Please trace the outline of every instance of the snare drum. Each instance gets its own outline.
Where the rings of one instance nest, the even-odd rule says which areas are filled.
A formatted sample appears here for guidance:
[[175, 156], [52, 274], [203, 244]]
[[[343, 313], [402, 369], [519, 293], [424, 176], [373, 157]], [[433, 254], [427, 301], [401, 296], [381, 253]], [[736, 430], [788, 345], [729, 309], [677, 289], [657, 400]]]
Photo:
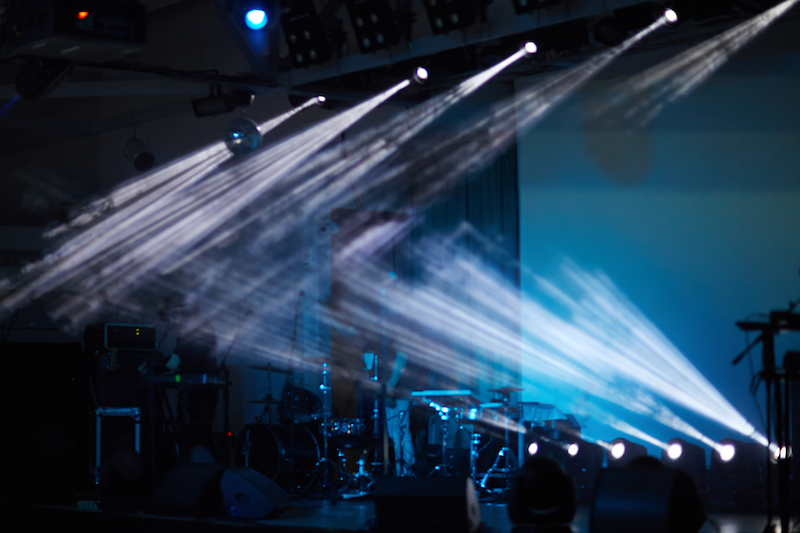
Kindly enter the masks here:
[[364, 433], [366, 426], [363, 419], [359, 418], [341, 418], [334, 420], [333, 429], [333, 434], [340, 435], [360, 435]]

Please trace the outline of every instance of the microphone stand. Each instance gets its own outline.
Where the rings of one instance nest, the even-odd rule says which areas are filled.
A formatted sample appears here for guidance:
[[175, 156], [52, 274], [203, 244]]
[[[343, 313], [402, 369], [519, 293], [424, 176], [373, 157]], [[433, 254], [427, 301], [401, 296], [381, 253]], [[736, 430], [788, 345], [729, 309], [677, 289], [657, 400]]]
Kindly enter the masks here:
[[[776, 371], [774, 338], [782, 329], [795, 329], [794, 325], [789, 323], [792, 318], [794, 309], [800, 304], [800, 300], [791, 303], [787, 312], [771, 312], [769, 322], [736, 322], [737, 327], [743, 331], [761, 331], [760, 335], [741, 353], [731, 362], [735, 367], [758, 343], [762, 343], [762, 375], [764, 379], [766, 392], [766, 430], [768, 443], [766, 453], [766, 477], [767, 523], [763, 533], [774, 532], [773, 519], [771, 450], [772, 438], [772, 423], [773, 395], [772, 386], [774, 381], [775, 436], [778, 448], [777, 466], [778, 480], [778, 500], [781, 525], [781, 531], [789, 531], [790, 513], [790, 483], [789, 456], [781, 457], [781, 450], [788, 449], [789, 408], [784, 409], [782, 398], [781, 381]], [[784, 377], [783, 382], [786, 389], [785, 393], [788, 398], [788, 382]]]
[[[222, 371], [224, 379], [223, 397], [224, 409], [224, 424], [223, 433], [225, 442], [229, 444], [229, 424], [230, 426], [229, 413], [230, 389], [230, 372], [226, 363], [229, 355], [241, 331], [241, 329], [248, 316], [254, 312], [250, 309], [248, 309], [241, 320], [225, 354], [215, 373], [218, 377]], [[230, 445], [227, 446], [228, 458], [230, 462], [233, 462], [233, 454]]]

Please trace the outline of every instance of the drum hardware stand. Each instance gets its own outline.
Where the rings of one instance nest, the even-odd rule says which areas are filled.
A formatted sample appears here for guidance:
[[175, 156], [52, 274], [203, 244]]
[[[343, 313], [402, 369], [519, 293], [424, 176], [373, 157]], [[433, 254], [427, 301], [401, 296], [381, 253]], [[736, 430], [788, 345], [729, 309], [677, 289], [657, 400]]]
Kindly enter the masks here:
[[[510, 433], [507, 421], [504, 425], [504, 445], [499, 451], [492, 465], [486, 472], [481, 479], [479, 486], [481, 490], [494, 494], [493, 490], [486, 487], [487, 481], [491, 478], [501, 478], [504, 482], [499, 494], [504, 494], [509, 488], [510, 479], [519, 468], [519, 463], [517, 458], [513, 451], [509, 446], [510, 442]], [[489, 392], [496, 392], [501, 394], [500, 402], [503, 404], [502, 414], [507, 418], [509, 413], [510, 393], [523, 390], [509, 387], [501, 387], [503, 388], [490, 390]]]
[[229, 436], [230, 419], [229, 416], [230, 390], [230, 370], [226, 363], [230, 353], [238, 338], [241, 331], [242, 327], [247, 319], [253, 312], [251, 309], [247, 309], [238, 326], [236, 331], [226, 352], [215, 373], [218, 377], [222, 372], [225, 382], [223, 390], [224, 417], [223, 432], [223, 441], [225, 444], [224, 448], [227, 461], [232, 464], [234, 455], [234, 447]]
[[442, 439], [441, 450], [442, 455], [440, 464], [434, 467], [434, 472], [441, 476], [450, 476], [446, 466], [447, 460], [447, 449], [448, 427], [448, 422], [450, 418], [450, 407], [442, 406], [433, 401], [429, 402], [429, 406], [436, 410], [441, 422], [441, 435]]
[[366, 449], [357, 462], [358, 466], [358, 471], [352, 475], [340, 492], [342, 499], [351, 499], [365, 496], [369, 494], [371, 488], [374, 483], [374, 477], [365, 469], [366, 459], [365, 460]]
[[[293, 392], [294, 380], [294, 362], [298, 324], [301, 302], [306, 294], [301, 288], [298, 293], [295, 312], [291, 342], [290, 358], [289, 363], [289, 372], [286, 379], [285, 385], [285, 389], [290, 395], [290, 413], [294, 418], [294, 396]], [[296, 491], [295, 474], [294, 463], [289, 470], [289, 491], [293, 492]], [[290, 444], [293, 448], [296, 444], [295, 424], [294, 420], [290, 420]]]
[[331, 431], [332, 398], [331, 394], [330, 377], [330, 371], [327, 360], [322, 362], [322, 379], [319, 388], [323, 395], [323, 418], [322, 425], [323, 451], [322, 456], [315, 466], [315, 468], [321, 468], [322, 474], [321, 486], [323, 491], [330, 489], [330, 481], [328, 477], [328, 469], [325, 465], [329, 463], [338, 468], [338, 465], [330, 461], [328, 456], [329, 450], [329, 435]]
[[[762, 343], [762, 376], [765, 382], [766, 400], [766, 429], [768, 444], [766, 448], [766, 483], [767, 523], [763, 531], [769, 533], [774, 532], [773, 516], [771, 447], [773, 443], [772, 434], [772, 412], [774, 407], [775, 435], [778, 451], [790, 448], [790, 411], [788, 395], [789, 391], [789, 381], [785, 375], [778, 373], [775, 364], [775, 353], [774, 336], [783, 331], [800, 331], [800, 313], [793, 313], [800, 301], [790, 302], [788, 311], [771, 311], [769, 322], [736, 322], [737, 327], [743, 331], [761, 331], [760, 335], [741, 353], [731, 363], [737, 365], [757, 344]], [[779, 453], [777, 457], [778, 491], [778, 499], [781, 531], [789, 531], [791, 486], [790, 456]], [[782, 399], [782, 387], [785, 391]]]
[[475, 425], [471, 436], [470, 445], [470, 473], [471, 479], [477, 481], [477, 462], [479, 455], [479, 449], [481, 434], [477, 430], [477, 425]]
[[[385, 395], [385, 385], [382, 385], [381, 392], [377, 393], [373, 401], [373, 408], [372, 412], [373, 424], [373, 437], [377, 443], [382, 436], [380, 410], [381, 401], [381, 397]], [[380, 383], [379, 376], [378, 366], [381, 360], [377, 353], [372, 353], [372, 375], [369, 379], [377, 384]], [[380, 471], [384, 466], [385, 460], [379, 460], [380, 452], [375, 449], [373, 459], [371, 463], [371, 469], [373, 472]]]

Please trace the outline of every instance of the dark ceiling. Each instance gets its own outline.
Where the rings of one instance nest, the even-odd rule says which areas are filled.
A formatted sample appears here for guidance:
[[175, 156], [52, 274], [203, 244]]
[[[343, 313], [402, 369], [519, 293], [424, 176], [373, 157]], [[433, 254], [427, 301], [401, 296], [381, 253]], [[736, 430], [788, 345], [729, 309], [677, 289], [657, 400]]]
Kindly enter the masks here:
[[[211, 84], [220, 83], [222, 90], [247, 89], [257, 93], [255, 113], [267, 118], [289, 108], [287, 94], [305, 97], [324, 93], [331, 101], [357, 102], [408, 77], [415, 65], [425, 65], [432, 74], [431, 83], [403, 93], [393, 104], [408, 106], [451, 87], [469, 75], [486, 68], [514, 52], [527, 40], [536, 40], [540, 50], [535, 59], [519, 63], [499, 77], [501, 82], [569, 67], [602, 50], [640, 25], [643, 14], [650, 18], [668, 3], [682, 14], [681, 22], [675, 27], [661, 30], [629, 53], [664, 49], [674, 53], [721, 31], [767, 7], [767, 2], [710, 0], [658, 3], [629, 0], [587, 0], [559, 1], [528, 14], [516, 15], [511, 0], [496, 0], [485, 4], [486, 19], [464, 29], [434, 35], [420, 0], [391, 2], [398, 12], [415, 14], [396, 46], [370, 54], [360, 53], [343, 1], [316, 1], [318, 11], [330, 30], [332, 60], [311, 68], [292, 68], [284, 33], [272, 40], [270, 56], [277, 57], [277, 70], [262, 69], [225, 16], [223, 0], [142, 0], [147, 12], [147, 44], [134, 54], [110, 60], [85, 58], [48, 97], [28, 102], [17, 97], [16, 79], [27, 57], [6, 49], [0, 69], [0, 170], [5, 190], [0, 200], [0, 225], [42, 226], [66, 215], [71, 207], [136, 174], [120, 152], [126, 137], [146, 135], [151, 145], [160, 144], [160, 163], [209, 143], [229, 117], [194, 119], [190, 99], [207, 95]], [[780, 36], [797, 35], [797, 13], [780, 21], [788, 29], [775, 33]], [[761, 48], [795, 46], [779, 40], [759, 42]], [[20, 2], [6, 2], [3, 14]], [[307, 120], [319, 119], [321, 111], [312, 113]]]

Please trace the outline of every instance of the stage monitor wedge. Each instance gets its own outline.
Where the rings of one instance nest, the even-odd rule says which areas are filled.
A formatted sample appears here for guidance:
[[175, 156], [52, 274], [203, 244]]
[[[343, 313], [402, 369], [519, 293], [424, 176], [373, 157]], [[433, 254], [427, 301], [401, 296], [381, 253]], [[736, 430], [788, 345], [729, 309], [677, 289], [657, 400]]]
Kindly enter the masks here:
[[465, 533], [478, 531], [480, 524], [480, 510], [472, 479], [468, 477], [417, 478], [403, 477], [380, 477], [375, 480], [374, 498], [376, 515], [376, 529], [382, 533], [439, 533], [445, 531], [452, 533]]
[[589, 533], [696, 533], [706, 520], [706, 515], [697, 490], [691, 478], [685, 472], [664, 467], [629, 467], [602, 469], [597, 482], [597, 492], [591, 511]]

